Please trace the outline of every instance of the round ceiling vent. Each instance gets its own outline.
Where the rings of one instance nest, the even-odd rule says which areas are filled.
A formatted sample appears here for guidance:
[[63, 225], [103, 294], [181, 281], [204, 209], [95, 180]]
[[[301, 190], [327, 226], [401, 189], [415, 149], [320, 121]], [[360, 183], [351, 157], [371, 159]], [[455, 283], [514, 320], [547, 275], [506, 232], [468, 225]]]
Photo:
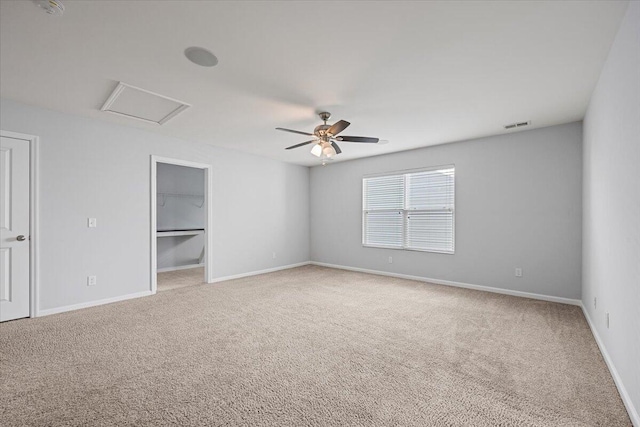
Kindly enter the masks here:
[[207, 67], [212, 67], [218, 64], [218, 60], [216, 56], [212, 53], [206, 49], [201, 47], [188, 47], [184, 52], [185, 56], [192, 62], [200, 66]]

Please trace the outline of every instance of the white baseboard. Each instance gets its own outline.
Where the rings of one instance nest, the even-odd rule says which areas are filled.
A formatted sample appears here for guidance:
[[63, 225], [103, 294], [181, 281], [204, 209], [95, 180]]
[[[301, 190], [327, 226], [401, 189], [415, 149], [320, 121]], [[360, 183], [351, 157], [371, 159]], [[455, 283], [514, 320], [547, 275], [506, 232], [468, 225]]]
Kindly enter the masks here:
[[178, 266], [172, 267], [158, 268], [157, 271], [159, 273], [165, 272], [182, 270], [196, 268], [200, 267], [204, 267], [205, 266], [204, 262], [199, 264], [193, 264]]
[[65, 306], [48, 309], [40, 309], [38, 313], [38, 317], [71, 311], [86, 308], [122, 301], [142, 297], [154, 294], [149, 290], [145, 291], [114, 297], [93, 301], [81, 303]]
[[610, 372], [631, 420], [631, 421], [635, 427], [640, 427], [640, 417], [637, 410], [634, 406], [632, 401], [613, 362], [606, 349], [588, 313], [583, 304], [581, 304], [581, 308], [597, 344], [608, 368]]
[[581, 301], [577, 299], [573, 299], [532, 293], [505, 289], [472, 284], [436, 279], [382, 271], [353, 267], [311, 261], [310, 263], [314, 265], [359, 272], [399, 278], [436, 284], [476, 290], [502, 294], [521, 297], [540, 300], [567, 304], [581, 306]]
[[216, 278], [208, 283], [216, 283], [231, 280], [252, 276], [284, 270], [298, 267], [308, 265], [312, 262], [306, 261], [304, 262], [281, 266], [267, 269], [234, 275]]

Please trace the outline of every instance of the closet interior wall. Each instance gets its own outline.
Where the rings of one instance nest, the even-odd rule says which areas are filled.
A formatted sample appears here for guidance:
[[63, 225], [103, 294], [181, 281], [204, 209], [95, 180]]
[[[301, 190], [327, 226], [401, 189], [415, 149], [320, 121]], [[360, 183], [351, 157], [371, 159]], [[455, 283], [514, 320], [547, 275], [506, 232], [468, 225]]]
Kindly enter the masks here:
[[158, 262], [157, 267], [159, 272], [191, 267], [196, 267], [203, 264], [205, 237], [204, 233], [205, 229], [205, 184], [204, 170], [200, 169], [164, 163], [157, 163], [157, 240]]

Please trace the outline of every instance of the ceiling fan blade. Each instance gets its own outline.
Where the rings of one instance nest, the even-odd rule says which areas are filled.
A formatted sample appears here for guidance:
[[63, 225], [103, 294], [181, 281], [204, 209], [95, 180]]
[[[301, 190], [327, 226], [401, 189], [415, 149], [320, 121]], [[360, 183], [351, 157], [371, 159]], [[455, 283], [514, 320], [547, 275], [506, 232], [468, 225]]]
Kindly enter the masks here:
[[332, 147], [335, 149], [336, 153], [336, 154], [340, 154], [342, 152], [340, 148], [335, 142], [331, 142]]
[[326, 132], [334, 136], [336, 135], [348, 127], [350, 124], [349, 122], [342, 120], [340, 120], [331, 126]]
[[341, 136], [336, 138], [337, 140], [346, 142], [367, 143], [377, 143], [379, 142], [379, 138], [364, 137], [356, 136]]
[[316, 142], [316, 140], [312, 140], [308, 141], [298, 144], [285, 148], [287, 150], [299, 147], [310, 144], [311, 143]]
[[313, 136], [314, 134], [306, 132], [298, 131], [279, 127], [275, 129], [277, 130], [294, 133], [304, 135]]

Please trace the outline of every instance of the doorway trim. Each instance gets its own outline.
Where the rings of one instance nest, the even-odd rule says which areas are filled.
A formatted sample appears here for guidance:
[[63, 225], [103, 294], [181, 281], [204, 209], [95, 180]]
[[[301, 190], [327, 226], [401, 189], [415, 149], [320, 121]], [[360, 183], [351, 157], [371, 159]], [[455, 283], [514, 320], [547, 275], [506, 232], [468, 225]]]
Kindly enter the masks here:
[[205, 280], [208, 284], [213, 282], [213, 275], [212, 266], [213, 262], [212, 249], [212, 228], [213, 224], [212, 213], [212, 165], [184, 160], [151, 155], [151, 180], [150, 178], [151, 214], [151, 252], [150, 275], [150, 289], [152, 294], [157, 293], [157, 164], [162, 163], [195, 168], [204, 170], [205, 178], [205, 199], [204, 203], [205, 211], [205, 253], [204, 257], [205, 271]]
[[38, 207], [39, 193], [39, 137], [37, 136], [9, 131], [0, 130], [0, 136], [10, 138], [22, 140], [29, 142], [29, 165], [30, 169], [29, 178], [29, 188], [30, 192], [29, 199], [30, 204], [29, 223], [29, 237], [30, 241], [29, 250], [29, 295], [29, 310], [31, 318], [39, 316], [39, 288], [40, 284], [39, 271], [39, 211]]

